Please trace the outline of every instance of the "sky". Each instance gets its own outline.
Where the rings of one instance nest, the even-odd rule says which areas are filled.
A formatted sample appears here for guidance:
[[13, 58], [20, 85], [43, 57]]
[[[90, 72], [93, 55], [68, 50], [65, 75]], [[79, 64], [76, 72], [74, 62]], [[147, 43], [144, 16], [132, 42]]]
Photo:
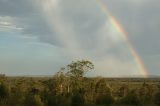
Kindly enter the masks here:
[[99, 76], [114, 77], [125, 76], [144, 75], [138, 67], [140, 65], [135, 61], [135, 57], [132, 53], [126, 42], [119, 32], [111, 22], [108, 14], [102, 10], [102, 6], [99, 3], [103, 4], [103, 7], [106, 7], [110, 13], [119, 23], [121, 27], [127, 33], [128, 41], [138, 56], [145, 69], [145, 72], [150, 75], [160, 75], [160, 44], [159, 39], [160, 29], [160, 16], [159, 12], [160, 8], [160, 0], [0, 0], [0, 73], [8, 75], [53, 75], [61, 68], [74, 61], [83, 59], [92, 61], [96, 68], [91, 72], [87, 74], [90, 76]]

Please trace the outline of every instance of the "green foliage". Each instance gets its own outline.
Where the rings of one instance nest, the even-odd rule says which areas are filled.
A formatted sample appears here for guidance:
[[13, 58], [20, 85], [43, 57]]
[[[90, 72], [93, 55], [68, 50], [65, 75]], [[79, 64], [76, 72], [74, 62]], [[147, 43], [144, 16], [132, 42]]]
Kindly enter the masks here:
[[142, 104], [146, 106], [151, 105], [152, 104], [152, 100], [153, 96], [152, 98], [153, 91], [152, 87], [145, 83], [144, 83], [142, 87], [143, 88], [140, 88], [139, 92], [139, 96], [141, 103]]
[[96, 104], [99, 105], [106, 105], [106, 106], [110, 105], [114, 103], [114, 98], [109, 94], [105, 94], [107, 95], [98, 95], [96, 98]]
[[14, 87], [15, 88], [11, 88], [10, 96], [8, 98], [8, 105], [11, 106], [21, 106], [23, 104], [24, 98], [25, 97], [23, 92], [22, 92], [20, 88]]
[[69, 106], [70, 102], [70, 96], [66, 95], [57, 95], [50, 91], [48, 91], [45, 89], [41, 94], [41, 96], [42, 100], [45, 105], [46, 106]]
[[82, 94], [80, 93], [76, 93], [72, 96], [71, 105], [72, 106], [83, 106], [84, 104], [84, 98]]
[[154, 101], [155, 105], [160, 106], [160, 91], [156, 93], [154, 97]]
[[56, 106], [56, 96], [53, 94], [45, 90], [45, 92], [44, 90], [41, 96], [43, 101], [43, 103], [47, 106]]
[[27, 94], [24, 101], [24, 106], [43, 106], [43, 102], [41, 100], [40, 96], [38, 95]]
[[8, 97], [9, 95], [9, 88], [7, 87], [8, 86], [3, 83], [0, 83], [0, 99], [4, 99]]
[[83, 60], [79, 61], [73, 62], [67, 66], [69, 71], [70, 75], [77, 78], [82, 77], [83, 77], [84, 74], [88, 71], [94, 69], [94, 64], [93, 66], [92, 62], [86, 60]]
[[[151, 79], [131, 79], [101, 78], [103, 77], [90, 78], [84, 77], [85, 73], [94, 68], [94, 65], [89, 61], [83, 60], [81, 61], [77, 61], [70, 64], [65, 68], [63, 68], [51, 78], [48, 77], [44, 78], [43, 77], [39, 78], [35, 77], [36, 78], [20, 77], [4, 77], [0, 79], [0, 106], [110, 106], [137, 106], [135, 105], [144, 106], [154, 106], [153, 104], [160, 106], [160, 98], [159, 83], [160, 79], [153, 80]], [[132, 81], [129, 83], [127, 82]]]
[[140, 101], [136, 93], [134, 92], [136, 91], [132, 91], [130, 92], [124, 97], [120, 100], [121, 105], [122, 104], [129, 105], [134, 105], [135, 106], [140, 105]]
[[74, 90], [77, 91], [82, 88], [83, 88], [84, 84], [83, 86], [84, 82], [83, 84], [84, 75], [85, 73], [95, 68], [94, 67], [94, 66], [92, 62], [86, 60], [82, 60], [80, 61], [72, 62], [71, 64], [67, 65], [67, 67], [68, 71], [66, 75], [69, 77], [69, 81], [70, 85], [68, 85], [73, 87], [73, 91], [72, 89], [73, 92]]

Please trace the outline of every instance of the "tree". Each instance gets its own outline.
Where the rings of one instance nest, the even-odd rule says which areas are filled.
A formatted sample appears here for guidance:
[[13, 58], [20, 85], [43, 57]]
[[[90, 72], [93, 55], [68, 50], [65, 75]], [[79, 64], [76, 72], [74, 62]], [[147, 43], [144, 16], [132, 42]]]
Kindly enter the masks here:
[[57, 72], [54, 77], [55, 81], [56, 94], [64, 94], [62, 95], [69, 93], [70, 90], [69, 89], [70, 83], [69, 78], [66, 74], [65, 72], [65, 68], [61, 68], [60, 71]]
[[69, 74], [74, 77], [79, 78], [84, 76], [84, 74], [90, 70], [94, 69], [94, 64], [93, 66], [92, 62], [85, 60], [80, 60], [82, 61], [78, 61], [74, 62], [74, 61], [70, 64], [67, 66], [69, 71]]
[[85, 73], [93, 69], [94, 69], [94, 67], [93, 63], [87, 60], [80, 60], [82, 61], [78, 61], [74, 62], [74, 60], [71, 64], [67, 65], [68, 73], [67, 71], [67, 76], [69, 76], [70, 84], [72, 87], [71, 86], [72, 90], [72, 91], [76, 92], [83, 88], [83, 84], [84, 84], [83, 82]]

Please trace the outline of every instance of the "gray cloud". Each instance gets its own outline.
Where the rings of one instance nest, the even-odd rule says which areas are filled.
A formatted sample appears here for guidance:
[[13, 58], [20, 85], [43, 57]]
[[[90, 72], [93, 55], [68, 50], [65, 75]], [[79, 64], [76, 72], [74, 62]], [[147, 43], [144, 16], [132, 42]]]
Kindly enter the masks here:
[[[159, 21], [160, 15], [158, 14], [160, 9], [159, 5], [159, 1], [155, 0], [147, 0], [135, 1], [123, 0], [119, 1], [115, 0], [109, 1], [111, 0], [104, 0], [104, 1], [109, 8], [112, 13], [118, 18], [125, 28], [126, 30], [129, 34], [131, 40], [134, 44], [134, 45], [142, 55], [146, 54], [147, 55], [157, 54], [160, 51], [157, 46], [160, 44], [158, 42], [159, 38], [159, 31], [158, 29], [160, 25]], [[90, 47], [94, 48], [96, 41], [96, 39], [94, 39], [96, 35], [96, 31], [103, 26], [105, 20], [103, 15], [101, 11], [97, 5], [95, 1], [87, 1], [89, 2], [82, 1], [68, 0], [66, 1], [62, 1], [61, 5], [62, 9], [62, 14], [65, 18], [65, 20], [70, 22], [73, 23], [74, 29], [75, 31], [79, 33], [78, 38], [79, 36], [80, 41], [83, 41], [83, 47], [87, 44], [84, 42], [88, 43], [86, 47], [88, 50]], [[50, 36], [52, 35], [56, 35], [56, 31], [50, 31], [55, 29], [54, 28], [52, 29], [48, 26], [46, 21], [45, 21], [44, 17], [39, 9], [37, 9], [37, 5], [35, 5], [35, 1], [29, 0], [13, 0], [15, 1], [7, 0], [1, 0], [0, 3], [0, 15], [3, 16], [10, 16], [14, 18], [17, 22], [18, 25], [23, 28], [24, 26], [24, 34], [33, 35], [39, 36], [40, 40], [54, 44], [58, 43], [55, 36]], [[148, 43], [148, 42], [153, 42], [149, 44]], [[143, 40], [144, 38], [145, 36], [145, 40]]]
[[[113, 69], [115, 74], [118, 70], [116, 69], [127, 70], [121, 74], [123, 74], [132, 67], [133, 68], [132, 73], [137, 74], [136, 70], [135, 66], [133, 62], [134, 61], [128, 48], [122, 38], [118, 38], [119, 34], [112, 28], [110, 23], [108, 19], [102, 11], [98, 4], [96, 0], [60, 0], [56, 8], [56, 3], [50, 4], [55, 6], [49, 7], [45, 7], [44, 1], [40, 0], [0, 0], [0, 16], [4, 17], [7, 16], [12, 18], [14, 25], [18, 28], [22, 28], [21, 33], [24, 36], [33, 36], [38, 38], [41, 43], [47, 43], [51, 44], [55, 46], [67, 48], [68, 52], [73, 51], [72, 53], [79, 58], [87, 57], [91, 59], [97, 63], [100, 70], [100, 65], [103, 72], [106, 67], [106, 63], [110, 65], [108, 69], [109, 71], [115, 64], [118, 68]], [[160, 22], [159, 24], [160, 14], [158, 14], [160, 9], [159, 4], [160, 2], [155, 0], [140, 0], [142, 1], [134, 0], [123, 0], [119, 1], [115, 0], [103, 0], [113, 14], [120, 22], [124, 27], [128, 33], [131, 42], [132, 42], [136, 49], [144, 59], [147, 65], [150, 63], [145, 57], [159, 54], [160, 50], [159, 45], [159, 32]], [[108, 61], [107, 58], [111, 58]], [[50, 9], [51, 10], [45, 10]], [[112, 61], [112, 63], [109, 62]]]
[[134, 0], [134, 2], [131, 0], [123, 0], [119, 1], [115, 0], [109, 1], [110, 0], [105, 0], [106, 4], [108, 5], [110, 10], [120, 21], [125, 28], [129, 35], [131, 42], [133, 42], [134, 45], [138, 51], [142, 56], [145, 55], [155, 55], [160, 53], [160, 48], [157, 46], [160, 44], [159, 42], [160, 36], [159, 37], [160, 30], [159, 32], [160, 23], [159, 21], [160, 17], [160, 13], [159, 15], [160, 6], [159, 8], [160, 1], [156, 0], [140, 0], [138, 1]]
[[0, 3], [0, 16], [5, 17], [10, 17], [14, 22], [15, 26], [20, 27], [18, 28], [23, 28], [22, 34], [28, 36], [36, 36], [38, 37], [40, 41], [48, 43], [60, 45], [57, 41], [55, 37], [50, 35], [54, 34], [50, 32], [52, 31], [51, 30], [47, 24], [47, 23], [44, 18], [43, 14], [37, 9], [37, 5], [35, 4], [35, 0], [17, 0], [11, 1], [13, 0], [1, 0]]
[[82, 48], [87, 50], [90, 49], [94, 49], [97, 43], [97, 33], [100, 28], [103, 27], [104, 24], [106, 19], [105, 18], [102, 12], [99, 8], [95, 1], [96, 0], [90, 0], [86, 2], [85, 0], [80, 0], [82, 1], [76, 0], [69, 0], [67, 1], [63, 1], [61, 4], [62, 17], [64, 17], [64, 20], [68, 22], [72, 23], [73, 27], [73, 29], [76, 33], [77, 39], [78, 37], [78, 42], [81, 44]]
[[10, 15], [8, 16], [19, 17], [24, 17], [32, 15], [30, 14], [34, 14], [38, 11], [35, 11], [34, 6], [32, 0], [26, 0], [28, 1], [24, 0], [13, 0], [15, 1], [11, 0], [1, 0], [0, 3], [0, 11], [1, 15], [7, 16]]

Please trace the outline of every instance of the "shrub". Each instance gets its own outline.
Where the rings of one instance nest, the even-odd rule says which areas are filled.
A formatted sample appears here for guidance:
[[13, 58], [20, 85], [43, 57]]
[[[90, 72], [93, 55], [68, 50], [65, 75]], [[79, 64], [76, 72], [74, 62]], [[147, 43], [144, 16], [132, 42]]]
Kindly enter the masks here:
[[84, 99], [83, 95], [82, 95], [79, 93], [75, 93], [72, 97], [71, 102], [71, 106], [83, 106], [84, 104]]
[[154, 97], [154, 101], [155, 105], [160, 106], [160, 92], [157, 92]]
[[24, 101], [24, 106], [43, 106], [43, 101], [42, 103], [41, 99], [39, 95], [31, 95], [27, 94]]
[[123, 104], [128, 105], [132, 105], [136, 106], [140, 104], [140, 101], [135, 92], [131, 91], [133, 92], [130, 92], [124, 97], [120, 100], [120, 103]]
[[114, 103], [114, 99], [110, 94], [106, 95], [108, 94], [104, 95], [100, 95], [96, 97], [96, 104], [99, 105], [112, 105], [110, 104]]
[[9, 95], [9, 90], [5, 84], [4, 83], [0, 83], [0, 99], [3, 99], [8, 97]]

